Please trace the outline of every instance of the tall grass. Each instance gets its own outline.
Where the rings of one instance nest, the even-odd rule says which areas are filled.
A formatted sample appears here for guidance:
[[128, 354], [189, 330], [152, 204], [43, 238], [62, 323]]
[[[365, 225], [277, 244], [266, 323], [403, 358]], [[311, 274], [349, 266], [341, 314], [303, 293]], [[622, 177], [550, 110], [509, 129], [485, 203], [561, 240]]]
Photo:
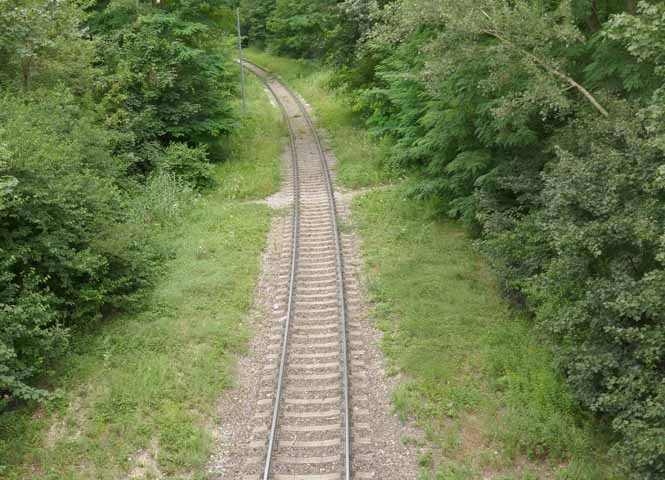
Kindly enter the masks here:
[[165, 170], [157, 170], [148, 179], [142, 190], [132, 199], [131, 212], [136, 223], [153, 224], [167, 224], [181, 221], [188, 210], [199, 196], [190, 184], [180, 179], [174, 174]]

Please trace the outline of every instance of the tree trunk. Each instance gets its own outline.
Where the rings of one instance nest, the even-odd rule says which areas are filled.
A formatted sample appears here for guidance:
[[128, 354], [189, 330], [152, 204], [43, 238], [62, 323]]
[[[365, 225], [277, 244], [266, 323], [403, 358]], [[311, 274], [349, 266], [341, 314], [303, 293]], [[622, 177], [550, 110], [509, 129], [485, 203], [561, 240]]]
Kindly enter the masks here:
[[598, 32], [601, 28], [601, 24], [598, 16], [597, 9], [596, 0], [593, 0], [591, 6], [592, 10], [591, 14], [587, 19], [587, 23], [591, 32], [594, 33]]
[[29, 57], [22, 60], [21, 67], [23, 84], [25, 89], [28, 89], [31, 77], [32, 59], [33, 58]]
[[627, 0], [626, 7], [628, 14], [633, 15], [635, 15], [635, 1], [633, 0]]
[[529, 58], [548, 72], [566, 82], [573, 88], [579, 91], [603, 116], [608, 117], [609, 113], [586, 88], [567, 75], [557, 69], [544, 60], [542, 60], [533, 54], [515, 45], [509, 40], [505, 38], [498, 32], [490, 30], [483, 30], [483, 33], [490, 35], [512, 48], [520, 51]]
[[[609, 113], [586, 88], [567, 75], [557, 69], [546, 61], [541, 59], [530, 52], [514, 44], [508, 39], [503, 36], [502, 33], [496, 30], [486, 28], [479, 31], [493, 37], [510, 47], [519, 51], [551, 74], [563, 80], [573, 88], [577, 89], [603, 116], [608, 117]], [[482, 9], [479, 11], [493, 23], [494, 23], [491, 17]], [[594, 7], [595, 9], [595, 0]]]

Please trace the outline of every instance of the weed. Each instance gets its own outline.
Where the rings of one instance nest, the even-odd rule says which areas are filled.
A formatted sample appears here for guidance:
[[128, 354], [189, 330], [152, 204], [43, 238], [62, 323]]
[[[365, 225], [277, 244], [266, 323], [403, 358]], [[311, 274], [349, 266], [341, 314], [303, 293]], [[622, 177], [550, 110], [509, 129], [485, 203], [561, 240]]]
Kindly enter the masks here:
[[170, 224], [181, 221], [184, 214], [198, 196], [190, 185], [172, 173], [165, 170], [158, 170], [149, 177], [143, 190], [131, 203], [131, 212], [137, 224]]
[[419, 457], [418, 462], [419, 466], [423, 468], [428, 468], [432, 466], [432, 453], [433, 452], [429, 451], [425, 453], [424, 453]]

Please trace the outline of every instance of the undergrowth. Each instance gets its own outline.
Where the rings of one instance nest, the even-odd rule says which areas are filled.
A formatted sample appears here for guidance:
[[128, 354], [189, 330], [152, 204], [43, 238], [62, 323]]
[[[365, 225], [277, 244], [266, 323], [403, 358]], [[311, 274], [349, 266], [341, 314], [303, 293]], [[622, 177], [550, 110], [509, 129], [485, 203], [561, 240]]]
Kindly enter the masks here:
[[250, 78], [248, 82], [248, 114], [229, 147], [235, 158], [214, 168], [216, 190], [203, 195], [178, 187], [169, 176], [153, 178], [141, 203], [137, 201], [136, 215], [144, 219], [160, 247], [169, 253], [169, 259], [162, 267], [157, 283], [140, 313], [119, 315], [72, 337], [73, 350], [58, 368], [62, 372], [52, 389], [58, 394], [40, 408], [21, 407], [0, 417], [0, 476], [9, 480], [33, 478], [58, 480], [65, 479], [171, 478], [203, 479], [214, 435], [216, 399], [232, 381], [231, 371], [236, 354], [244, 349], [248, 334], [243, 320], [248, 309], [271, 216], [266, 206], [245, 202], [275, 192], [279, 182], [279, 154], [285, 138], [279, 112], [271, 105], [257, 80]]

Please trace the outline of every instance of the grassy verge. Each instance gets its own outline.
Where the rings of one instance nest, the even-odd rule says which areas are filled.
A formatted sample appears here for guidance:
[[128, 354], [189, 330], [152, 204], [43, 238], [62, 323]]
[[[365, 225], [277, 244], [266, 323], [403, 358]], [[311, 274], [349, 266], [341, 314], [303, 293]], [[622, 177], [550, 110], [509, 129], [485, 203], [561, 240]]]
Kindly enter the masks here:
[[420, 460], [423, 468], [422, 478], [448, 480], [479, 478], [530, 479], [606, 480], [614, 477], [597, 445], [603, 438], [577, 408], [563, 381], [554, 371], [551, 356], [524, 318], [514, 317], [499, 297], [490, 275], [461, 227], [454, 223], [437, 221], [428, 205], [405, 199], [403, 187], [386, 191], [371, 192], [355, 200], [353, 212], [363, 241], [372, 298], [375, 304], [374, 317], [385, 334], [383, 346], [394, 370], [402, 372], [407, 379], [394, 395], [394, 403], [401, 416], [414, 419], [424, 430], [434, 449]]
[[288, 133], [279, 108], [273, 105], [264, 91], [263, 84], [251, 74], [247, 74], [247, 114], [239, 129], [229, 142], [227, 156], [229, 160], [219, 165], [216, 173], [220, 183], [215, 194], [225, 200], [253, 200], [265, 198], [278, 190], [280, 181], [280, 158]]
[[270, 218], [267, 206], [244, 202], [273, 192], [279, 183], [279, 160], [284, 132], [279, 111], [271, 106], [256, 79], [249, 79], [249, 117], [229, 145], [234, 159], [216, 168], [218, 188], [194, 201], [175, 224], [153, 227], [161, 245], [172, 254], [142, 312], [119, 316], [104, 323], [94, 334], [77, 336], [73, 353], [64, 360], [64, 375], [57, 380], [61, 397], [38, 409], [21, 409], [0, 417], [0, 476], [4, 479], [71, 479], [170, 478], [206, 479], [205, 468], [214, 435], [216, 398], [232, 381], [231, 371], [236, 353], [243, 349], [248, 335], [242, 321], [249, 307]]
[[400, 174], [391, 165], [385, 147], [380, 148], [370, 140], [366, 131], [354, 121], [350, 97], [342, 92], [327, 88], [334, 72], [311, 62], [277, 57], [261, 51], [251, 48], [246, 51], [248, 59], [272, 72], [280, 75], [295, 91], [299, 93], [310, 103], [323, 130], [329, 133], [331, 145], [338, 161], [337, 173], [339, 184], [354, 189], [396, 182]]

